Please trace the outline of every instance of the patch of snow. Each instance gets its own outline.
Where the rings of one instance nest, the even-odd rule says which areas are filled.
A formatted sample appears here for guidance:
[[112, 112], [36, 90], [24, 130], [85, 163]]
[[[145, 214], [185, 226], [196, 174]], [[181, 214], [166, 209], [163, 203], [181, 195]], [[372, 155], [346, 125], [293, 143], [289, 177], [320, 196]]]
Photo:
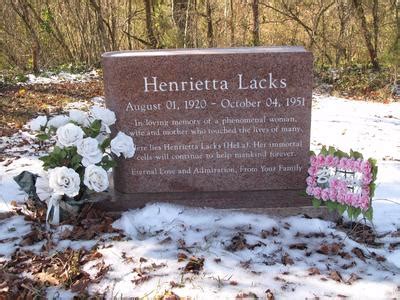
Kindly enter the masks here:
[[28, 74], [27, 76], [28, 80], [26, 82], [20, 83], [20, 85], [33, 84], [49, 84], [53, 83], [74, 82], [86, 82], [91, 81], [95, 79], [99, 79], [100, 77], [96, 69], [85, 73], [72, 74], [74, 73], [64, 72], [64, 71], [57, 74], [49, 72], [47, 72], [41, 75], [37, 76], [33, 74]]
[[23, 216], [16, 216], [0, 221], [0, 240], [3, 240], [0, 243], [0, 260], [2, 256], [8, 257], [14, 253], [15, 249], [21, 241], [21, 237], [27, 234], [31, 231], [31, 225], [25, 221]]

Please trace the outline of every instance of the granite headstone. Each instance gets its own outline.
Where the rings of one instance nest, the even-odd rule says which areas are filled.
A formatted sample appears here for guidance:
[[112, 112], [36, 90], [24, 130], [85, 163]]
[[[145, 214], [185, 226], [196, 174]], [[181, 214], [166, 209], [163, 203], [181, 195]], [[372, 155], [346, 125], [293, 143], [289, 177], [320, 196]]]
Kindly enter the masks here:
[[313, 54], [300, 47], [254, 47], [249, 48], [164, 50], [108, 52], [103, 55], [103, 62], [106, 105], [117, 114], [116, 128], [132, 136], [136, 146], [136, 153], [133, 159], [119, 161], [114, 171], [114, 185], [118, 201], [114, 204], [123, 208], [141, 206], [150, 201], [170, 201], [184, 204], [225, 208], [258, 207], [292, 207], [308, 205], [310, 200], [300, 194], [304, 193], [309, 158]]

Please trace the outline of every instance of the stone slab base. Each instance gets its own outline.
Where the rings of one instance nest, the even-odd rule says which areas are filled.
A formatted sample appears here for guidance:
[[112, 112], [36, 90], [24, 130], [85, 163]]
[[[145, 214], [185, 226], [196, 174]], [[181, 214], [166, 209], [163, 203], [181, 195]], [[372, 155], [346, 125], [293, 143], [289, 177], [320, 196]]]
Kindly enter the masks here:
[[140, 194], [123, 194], [111, 188], [105, 200], [97, 203], [96, 206], [104, 210], [115, 213], [117, 215], [130, 209], [142, 208], [146, 205], [152, 203], [170, 203], [187, 206], [196, 207], [204, 207], [220, 209], [225, 212], [245, 212], [263, 214], [278, 217], [283, 217], [299, 215], [306, 215], [313, 218], [321, 218], [326, 220], [335, 221], [339, 218], [338, 214], [328, 212], [326, 207], [315, 208], [310, 205], [311, 199], [305, 196], [300, 195], [301, 191], [296, 190], [274, 191], [238, 192], [188, 193], [162, 193]]

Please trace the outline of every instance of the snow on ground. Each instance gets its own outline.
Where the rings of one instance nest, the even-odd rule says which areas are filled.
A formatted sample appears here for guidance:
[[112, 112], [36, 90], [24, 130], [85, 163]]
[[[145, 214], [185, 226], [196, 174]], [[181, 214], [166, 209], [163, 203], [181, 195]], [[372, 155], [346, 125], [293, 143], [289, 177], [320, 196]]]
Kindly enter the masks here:
[[46, 72], [42, 74], [37, 76], [33, 74], [27, 74], [28, 79], [25, 83], [20, 83], [21, 85], [30, 84], [48, 84], [52, 83], [75, 82], [86, 82], [90, 81], [101, 78], [96, 70], [92, 70], [92, 71], [84, 73], [79, 73], [75, 74], [67, 72], [62, 72], [56, 73]]
[[[101, 254], [105, 264], [110, 266], [108, 273], [101, 281], [89, 286], [90, 293], [104, 293], [108, 297], [152, 297], [163, 294], [167, 290], [172, 291], [178, 295], [204, 299], [223, 298], [232, 298], [241, 293], [254, 293], [262, 299], [269, 288], [277, 299], [331, 298], [350, 297], [354, 299], [385, 299], [400, 298], [400, 103], [382, 104], [348, 100], [324, 96], [315, 96], [313, 103], [311, 140], [313, 149], [318, 150], [322, 144], [333, 145], [346, 152], [351, 148], [378, 159], [379, 168], [376, 194], [373, 202], [374, 212], [374, 226], [377, 232], [379, 245], [374, 246], [357, 243], [331, 222], [299, 216], [279, 218], [255, 214], [183, 207], [166, 204], [153, 204], [139, 210], [126, 211], [112, 226], [124, 231], [128, 238], [116, 242], [106, 238], [84, 241], [57, 240], [57, 235], [68, 227], [58, 229], [54, 236], [58, 250], [83, 247], [88, 249], [95, 245]], [[10, 211], [11, 200], [24, 201], [27, 196], [19, 190], [11, 178], [23, 170], [40, 171], [42, 163], [37, 159], [40, 152], [28, 133], [20, 132], [11, 138], [1, 137], [0, 148], [9, 158], [0, 164], [0, 212]], [[31, 224], [18, 215], [0, 221], [0, 260], [7, 260], [18, 245], [22, 236], [30, 230]], [[48, 298], [70, 299], [74, 293], [53, 287], [48, 289]], [[89, 274], [95, 273], [95, 262], [91, 261], [82, 267]]]

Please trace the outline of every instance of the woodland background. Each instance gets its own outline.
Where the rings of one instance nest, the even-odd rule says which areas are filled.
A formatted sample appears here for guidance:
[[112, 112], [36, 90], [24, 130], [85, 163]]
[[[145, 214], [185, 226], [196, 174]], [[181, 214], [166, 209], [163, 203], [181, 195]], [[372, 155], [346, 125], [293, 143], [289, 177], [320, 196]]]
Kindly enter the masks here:
[[[81, 71], [100, 66], [100, 57], [103, 52], [129, 49], [226, 47], [268, 45], [303, 45], [314, 53], [317, 78], [323, 82], [337, 86], [340, 90], [354, 90], [384, 100], [395, 93], [400, 56], [400, 0], [318, 0], [314, 1], [282, 0], [63, 0], [1, 0], [0, 17], [0, 68], [4, 81], [18, 74], [32, 72], [37, 74], [44, 70], [65, 69], [72, 71]], [[17, 78], [22, 81], [23, 76]]]

